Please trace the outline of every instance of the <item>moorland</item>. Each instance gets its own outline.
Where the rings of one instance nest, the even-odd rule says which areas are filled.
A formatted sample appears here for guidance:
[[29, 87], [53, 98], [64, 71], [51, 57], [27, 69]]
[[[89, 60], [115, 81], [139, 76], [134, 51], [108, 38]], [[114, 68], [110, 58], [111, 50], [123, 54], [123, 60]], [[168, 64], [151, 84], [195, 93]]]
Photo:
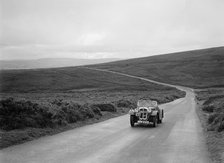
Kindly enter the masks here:
[[159, 55], [148, 57], [140, 58], [118, 61], [105, 64], [101, 64], [89, 66], [90, 67], [105, 69], [121, 72], [129, 74], [143, 77], [162, 82], [172, 84], [180, 85], [195, 88], [224, 87], [224, 47], [215, 47], [217, 48], [212, 48], [196, 50]]
[[137, 79], [109, 73], [96, 71], [78, 67], [68, 67], [64, 68], [41, 69], [19, 70], [9, 70], [1, 71], [0, 94], [1, 98], [0, 105], [0, 122], [1, 130], [0, 132], [2, 139], [1, 147], [6, 147], [10, 145], [20, 143], [46, 135], [53, 134], [87, 124], [97, 122], [120, 115], [126, 114], [130, 108], [134, 108], [138, 99], [143, 98], [148, 98], [156, 100], [160, 103], [166, 103], [185, 96], [185, 92], [169, 87], [151, 83]]
[[[33, 117], [29, 117], [27, 122], [32, 121], [34, 125], [30, 127], [26, 125], [8, 130], [7, 128], [1, 128], [0, 132], [1, 136], [5, 138], [6, 146], [22, 142], [45, 135], [53, 134], [82, 125], [100, 121], [127, 113], [130, 108], [135, 107], [136, 101], [140, 98], [150, 98], [156, 100], [160, 103], [170, 102], [178, 98], [184, 97], [185, 93], [174, 88], [159, 85], [121, 75], [88, 69], [81, 67], [72, 67], [41, 69], [19, 70], [7, 70], [1, 71], [0, 82], [1, 109], [7, 109], [9, 105], [17, 106], [27, 106], [27, 110], [21, 112], [21, 117], [27, 117], [27, 112], [31, 107]], [[221, 160], [221, 155], [224, 151], [223, 146], [220, 142], [224, 139], [223, 130], [224, 121], [223, 108], [224, 64], [224, 47], [217, 47], [215, 48], [204, 49], [140, 58], [132, 59], [88, 66], [94, 68], [110, 70], [147, 78], [166, 83], [190, 87], [195, 89], [196, 99], [198, 106], [197, 112], [203, 126], [210, 152], [211, 156], [213, 160]], [[34, 123], [39, 121], [38, 117], [45, 116], [45, 112], [50, 118], [48, 125], [43, 126]], [[14, 109], [8, 113], [7, 117], [13, 121], [16, 114]], [[67, 115], [74, 115], [75, 120]], [[8, 104], [3, 105], [8, 99]], [[3, 111], [0, 115], [3, 117]]]

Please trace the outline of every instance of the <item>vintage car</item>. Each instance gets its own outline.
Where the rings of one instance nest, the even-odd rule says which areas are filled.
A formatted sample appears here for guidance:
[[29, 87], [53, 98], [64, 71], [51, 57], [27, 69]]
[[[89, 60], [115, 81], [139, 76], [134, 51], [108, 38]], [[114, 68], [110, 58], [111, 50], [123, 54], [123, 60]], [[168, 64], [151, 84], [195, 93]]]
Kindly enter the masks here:
[[134, 127], [135, 123], [142, 123], [149, 124], [153, 124], [153, 127], [155, 127], [158, 125], [156, 124], [162, 123], [162, 118], [163, 120], [164, 114], [163, 109], [160, 109], [158, 106], [157, 101], [147, 100], [149, 99], [142, 99], [144, 100], [139, 100], [137, 104], [137, 108], [133, 109], [132, 108], [129, 112], [130, 116], [130, 123], [131, 127]]

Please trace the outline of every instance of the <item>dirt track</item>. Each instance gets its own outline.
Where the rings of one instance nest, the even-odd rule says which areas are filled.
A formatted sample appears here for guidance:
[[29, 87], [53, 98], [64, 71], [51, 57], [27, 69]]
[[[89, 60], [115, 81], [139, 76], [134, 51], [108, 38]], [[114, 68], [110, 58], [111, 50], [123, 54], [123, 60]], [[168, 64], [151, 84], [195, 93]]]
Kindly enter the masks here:
[[[110, 163], [115, 162], [137, 162], [142, 163], [146, 162], [155, 163], [177, 163], [184, 162], [205, 163], [209, 162], [208, 154], [199, 120], [196, 114], [195, 109], [194, 93], [191, 89], [182, 87], [174, 86], [187, 92], [186, 97], [167, 104], [161, 105], [165, 112], [165, 118], [162, 124], [155, 128], [144, 126], [137, 126], [131, 129], [129, 122], [129, 116], [125, 115], [102, 122], [90, 125], [65, 132], [52, 136], [44, 137], [34, 141], [0, 150], [0, 162], [4, 163], [13, 162], [17, 163], [40, 162], [62, 162], [66, 163], [71, 162], [78, 162], [95, 163], [106, 162]], [[146, 81], [155, 82], [150, 80], [125, 74], [118, 73], [118, 74], [141, 79]], [[171, 86], [172, 85], [156, 82], [157, 83]]]

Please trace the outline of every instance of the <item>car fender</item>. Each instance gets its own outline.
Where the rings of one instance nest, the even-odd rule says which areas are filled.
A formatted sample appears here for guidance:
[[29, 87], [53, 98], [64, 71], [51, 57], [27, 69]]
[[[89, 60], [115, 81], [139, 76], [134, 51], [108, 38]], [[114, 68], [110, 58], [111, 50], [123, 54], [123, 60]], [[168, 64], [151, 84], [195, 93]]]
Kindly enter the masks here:
[[151, 117], [152, 116], [157, 116], [158, 112], [159, 111], [152, 111]]
[[130, 115], [135, 115], [135, 110], [131, 109], [129, 112]]

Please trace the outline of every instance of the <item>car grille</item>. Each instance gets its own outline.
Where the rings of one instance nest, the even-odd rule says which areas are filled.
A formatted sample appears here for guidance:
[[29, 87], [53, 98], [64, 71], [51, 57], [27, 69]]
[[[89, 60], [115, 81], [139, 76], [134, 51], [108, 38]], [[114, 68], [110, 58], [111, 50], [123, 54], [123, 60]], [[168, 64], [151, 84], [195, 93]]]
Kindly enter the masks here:
[[140, 112], [140, 114], [139, 119], [142, 120], [147, 120], [147, 114], [149, 113], [145, 112]]
[[147, 109], [143, 108], [142, 108], [138, 111], [143, 112], [147, 112]]

